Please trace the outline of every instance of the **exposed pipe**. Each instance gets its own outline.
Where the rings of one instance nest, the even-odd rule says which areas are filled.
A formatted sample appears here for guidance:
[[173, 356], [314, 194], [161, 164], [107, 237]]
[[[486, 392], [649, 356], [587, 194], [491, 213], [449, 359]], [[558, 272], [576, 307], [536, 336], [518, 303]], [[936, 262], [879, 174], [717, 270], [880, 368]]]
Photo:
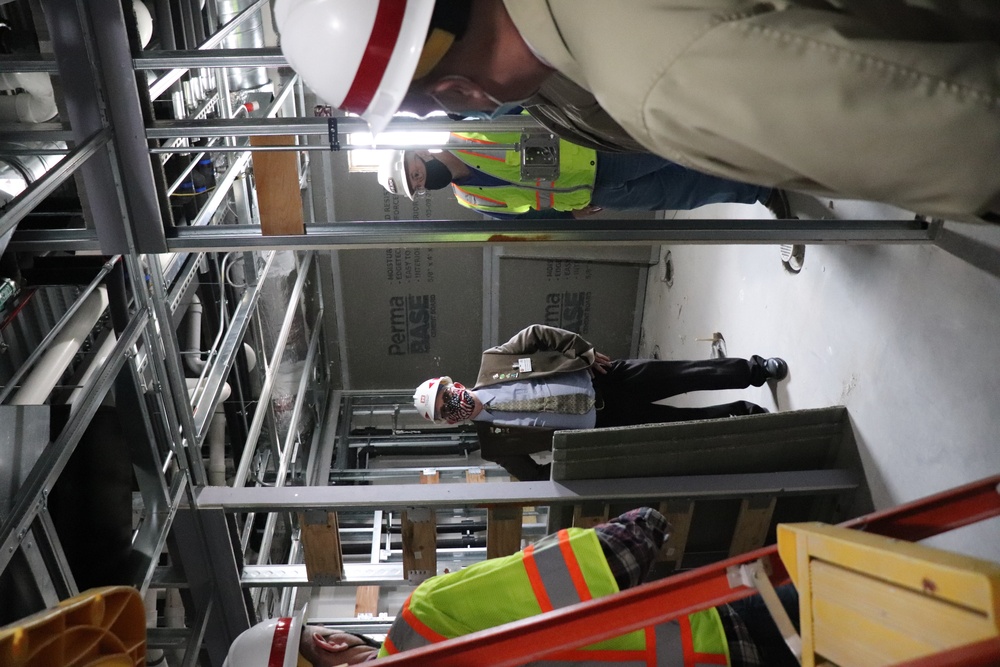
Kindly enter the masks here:
[[200, 375], [208, 361], [202, 358], [201, 339], [201, 327], [203, 308], [199, 295], [194, 294], [187, 315], [187, 349], [183, 354], [184, 360], [190, 370]]
[[14, 72], [10, 73], [0, 73], [0, 88], [9, 91], [23, 91], [10, 95], [0, 96], [0, 121], [16, 121], [26, 123], [41, 123], [54, 118], [58, 113], [50, 77], [47, 73]]
[[53, 340], [49, 348], [36, 365], [21, 387], [14, 395], [11, 401], [11, 405], [34, 405], [43, 404], [71, 362], [85, 339], [90, 333], [108, 306], [109, 301], [106, 286], [100, 286], [89, 295], [79, 309]]
[[[207, 436], [207, 443], [209, 447], [208, 480], [209, 485], [226, 486], [225, 470], [225, 443], [226, 423], [224, 411], [222, 405], [225, 400], [229, 398], [232, 392], [230, 384], [225, 383], [223, 387], [210, 424]], [[193, 396], [197, 392], [199, 381], [195, 378], [186, 378], [189, 393]]]
[[71, 416], [76, 412], [84, 396], [83, 388], [92, 376], [100, 372], [115, 346], [117, 339], [113, 330], [107, 330], [102, 334], [102, 338], [92, 359], [77, 383], [77, 387], [71, 393], [68, 400]]

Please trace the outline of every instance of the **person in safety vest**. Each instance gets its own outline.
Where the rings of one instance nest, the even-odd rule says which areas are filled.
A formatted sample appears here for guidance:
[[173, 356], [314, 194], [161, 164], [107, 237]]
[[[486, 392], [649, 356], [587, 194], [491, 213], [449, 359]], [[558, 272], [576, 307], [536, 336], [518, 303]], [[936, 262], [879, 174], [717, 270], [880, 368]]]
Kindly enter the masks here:
[[719, 418], [766, 413], [767, 409], [745, 400], [707, 407], [681, 408], [653, 402], [690, 391], [737, 389], [762, 386], [768, 381], [779, 382], [787, 376], [788, 366], [785, 360], [754, 355], [748, 359], [731, 357], [688, 361], [648, 359], [609, 359], [580, 335], [560, 328], [536, 324], [522, 330], [505, 343], [484, 351], [475, 387], [469, 389], [447, 377], [432, 378], [419, 385], [414, 395], [414, 404], [420, 414], [429, 421], [456, 423], [471, 419], [476, 428], [482, 457], [502, 466], [520, 481], [547, 480], [551, 467], [543, 461], [551, 449], [554, 430], [583, 429]]
[[559, 140], [559, 176], [550, 180], [521, 178], [521, 152], [514, 150], [488, 151], [490, 145], [512, 145], [519, 142], [520, 132], [462, 132], [452, 134], [452, 139], [468, 144], [467, 148], [431, 152], [426, 150], [386, 150], [378, 172], [378, 180], [389, 193], [413, 199], [429, 190], [440, 190], [450, 185], [457, 200], [461, 205], [495, 218], [565, 219], [590, 215], [605, 208], [613, 210], [688, 210], [714, 203], [764, 204], [780, 219], [792, 218], [785, 194], [779, 189], [736, 182], [691, 170], [652, 154], [600, 152]]
[[[636, 509], [591, 529], [569, 528], [544, 538], [513, 555], [484, 561], [451, 573], [433, 577], [420, 584], [405, 602], [381, 647], [361, 636], [306, 625], [295, 644], [295, 631], [302, 627], [302, 618], [272, 619], [245, 631], [233, 644], [227, 665], [286, 667], [305, 664], [320, 665], [358, 664], [500, 625], [637, 586], [646, 578], [671, 528], [663, 515], [648, 507]], [[713, 665], [791, 667], [798, 664], [757, 596], [573, 650], [565, 651], [545, 659], [545, 665], [571, 665], [626, 664], [652, 667], [674, 665]], [[793, 622], [798, 625], [798, 603], [794, 588], [787, 586], [777, 590]]]
[[277, 0], [273, 11], [287, 62], [324, 101], [368, 119], [374, 133], [382, 132], [397, 110], [421, 114], [443, 110], [468, 117], [493, 118], [519, 106], [546, 106], [558, 112], [547, 116], [559, 132], [598, 135], [604, 144], [633, 151], [637, 147], [688, 167], [726, 178], [822, 194], [888, 202], [921, 214], [949, 218], [994, 217], [1000, 209], [1000, 4], [994, 0], [935, 0], [879, 2], [868, 0], [786, 0], [782, 2], [651, 0]]

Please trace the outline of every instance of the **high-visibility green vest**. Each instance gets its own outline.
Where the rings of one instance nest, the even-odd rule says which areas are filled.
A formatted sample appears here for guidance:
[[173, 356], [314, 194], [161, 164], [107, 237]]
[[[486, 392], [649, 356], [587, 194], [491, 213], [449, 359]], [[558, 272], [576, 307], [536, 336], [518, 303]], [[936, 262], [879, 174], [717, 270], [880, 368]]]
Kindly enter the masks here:
[[[618, 588], [594, 530], [570, 528], [548, 537], [514, 555], [485, 561], [456, 572], [431, 578], [420, 585], [407, 600], [395, 620], [379, 653], [379, 658], [442, 641], [617, 592]], [[536, 666], [610, 663], [638, 667], [730, 665], [728, 647], [718, 612], [714, 608], [672, 621], [626, 634], [578, 649], [562, 652], [542, 661], [529, 663]]]
[[556, 181], [537, 180], [522, 183], [520, 173], [520, 153], [511, 149], [502, 153], [495, 151], [477, 151], [475, 145], [514, 144], [520, 142], [520, 134], [512, 132], [482, 133], [453, 133], [453, 137], [466, 141], [471, 146], [466, 149], [453, 149], [449, 151], [470, 167], [507, 182], [501, 186], [463, 186], [452, 184], [452, 188], [458, 202], [466, 207], [488, 213], [516, 214], [534, 210], [556, 209], [562, 211], [578, 210], [589, 205], [595, 180], [597, 155], [594, 150], [560, 140], [559, 145], [560, 172]]

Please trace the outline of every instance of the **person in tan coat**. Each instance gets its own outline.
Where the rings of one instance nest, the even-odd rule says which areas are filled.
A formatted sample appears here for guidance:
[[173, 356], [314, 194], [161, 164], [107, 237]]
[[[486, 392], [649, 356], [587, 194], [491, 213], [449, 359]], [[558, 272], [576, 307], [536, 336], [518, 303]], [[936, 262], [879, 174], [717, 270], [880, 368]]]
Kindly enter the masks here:
[[331, 103], [369, 118], [378, 133], [398, 109], [424, 114], [437, 108], [472, 117], [494, 117], [541, 94], [571, 124], [610, 145], [642, 148], [681, 165], [736, 180], [810, 192], [884, 201], [927, 215], [966, 219], [1000, 211], [1000, 4], [992, 0], [772, 0], [711, 0], [695, 3], [685, 0], [408, 0], [398, 3], [346, 0], [306, 3], [282, 0], [276, 5], [286, 58], [312, 88]]
[[745, 400], [707, 407], [681, 408], [653, 402], [690, 391], [740, 389], [786, 378], [788, 370], [786, 362], [778, 357], [724, 358], [688, 361], [645, 359], [610, 359], [577, 333], [537, 323], [522, 330], [505, 343], [483, 352], [479, 374], [474, 387], [469, 389], [447, 377], [432, 378], [419, 385], [414, 396], [415, 407], [427, 420], [454, 423], [471, 420], [476, 426], [483, 458], [496, 462], [521, 481], [548, 479], [550, 468], [535, 461], [530, 455], [550, 451], [554, 431], [720, 418], [767, 413], [766, 409]]

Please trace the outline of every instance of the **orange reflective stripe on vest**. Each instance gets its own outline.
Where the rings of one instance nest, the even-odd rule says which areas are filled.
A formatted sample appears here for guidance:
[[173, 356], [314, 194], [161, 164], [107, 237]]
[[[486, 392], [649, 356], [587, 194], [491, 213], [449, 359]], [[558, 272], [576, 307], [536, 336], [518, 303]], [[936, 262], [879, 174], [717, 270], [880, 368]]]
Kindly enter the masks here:
[[558, 534], [558, 544], [538, 551], [531, 545], [524, 550], [524, 564], [536, 598], [543, 612], [579, 603], [592, 599], [591, 594], [569, 542], [569, 533], [562, 529]]
[[390, 654], [398, 653], [401, 649], [397, 648], [397, 643], [407, 650], [424, 646], [449, 639], [436, 632], [417, 618], [409, 608], [411, 596], [405, 600], [400, 613], [396, 618], [393, 624], [384, 644], [386, 651]]

